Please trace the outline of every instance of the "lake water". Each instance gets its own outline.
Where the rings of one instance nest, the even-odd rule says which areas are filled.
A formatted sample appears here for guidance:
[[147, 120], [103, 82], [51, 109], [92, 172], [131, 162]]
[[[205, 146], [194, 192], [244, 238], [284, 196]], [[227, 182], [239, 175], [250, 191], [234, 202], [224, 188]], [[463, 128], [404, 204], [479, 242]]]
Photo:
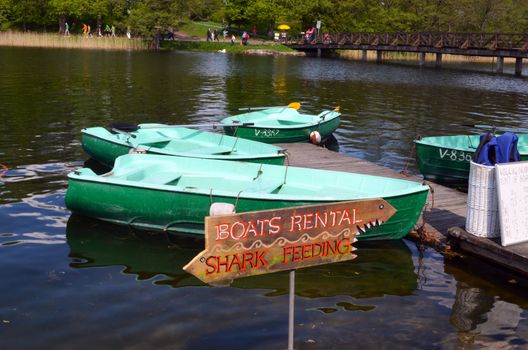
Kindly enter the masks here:
[[[341, 106], [343, 121], [336, 134], [340, 152], [400, 170], [408, 166], [412, 173], [417, 171], [410, 153], [414, 136], [482, 132], [474, 124], [521, 130], [528, 128], [528, 80], [507, 75], [499, 76], [468, 66], [441, 69], [423, 68], [407, 64], [381, 64], [317, 58], [237, 56], [217, 53], [168, 52], [115, 52], [0, 48], [0, 162], [11, 169], [0, 180], [0, 349], [210, 349], [285, 349], [287, 344], [288, 297], [288, 272], [236, 280], [231, 287], [211, 288], [181, 270], [184, 265], [203, 248], [203, 240], [130, 230], [69, 214], [64, 204], [68, 172], [82, 165], [86, 159], [79, 142], [81, 128], [119, 121], [133, 122], [196, 123], [216, 121], [244, 106], [282, 105], [300, 100], [304, 111], [318, 113], [321, 109]], [[299, 349], [361, 348], [526, 348], [528, 344], [528, 282], [470, 257], [445, 258], [434, 251], [404, 240], [361, 243], [356, 261], [298, 270], [296, 282], [295, 347]]]

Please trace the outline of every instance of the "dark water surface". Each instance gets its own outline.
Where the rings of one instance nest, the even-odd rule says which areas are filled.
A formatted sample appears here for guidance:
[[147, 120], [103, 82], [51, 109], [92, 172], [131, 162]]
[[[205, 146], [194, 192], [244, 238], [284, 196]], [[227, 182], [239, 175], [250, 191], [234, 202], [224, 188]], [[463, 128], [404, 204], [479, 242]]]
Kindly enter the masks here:
[[[259, 57], [187, 52], [140, 53], [0, 48], [0, 162], [11, 169], [0, 182], [0, 349], [228, 349], [285, 349], [287, 341], [288, 273], [280, 273], [237, 280], [231, 287], [213, 288], [203, 284], [180, 269], [204, 247], [201, 240], [134, 231], [71, 215], [65, 208], [66, 174], [87, 160], [79, 145], [80, 129], [116, 121], [143, 122], [192, 123], [215, 121], [243, 106], [281, 105], [300, 100], [304, 111], [313, 112], [340, 104], [344, 117], [336, 136], [341, 153], [357, 156], [401, 171], [409, 162], [411, 171], [417, 171], [410, 155], [413, 136], [481, 132], [474, 124], [521, 130], [528, 127], [528, 80], [461, 69], [420, 69], [414, 66], [288, 57]], [[528, 282], [470, 258], [446, 259], [431, 249], [420, 249], [406, 240], [363, 243], [358, 251], [359, 258], [350, 262], [298, 270], [297, 281], [295, 345], [297, 349], [362, 348], [526, 348], [528, 344]]]

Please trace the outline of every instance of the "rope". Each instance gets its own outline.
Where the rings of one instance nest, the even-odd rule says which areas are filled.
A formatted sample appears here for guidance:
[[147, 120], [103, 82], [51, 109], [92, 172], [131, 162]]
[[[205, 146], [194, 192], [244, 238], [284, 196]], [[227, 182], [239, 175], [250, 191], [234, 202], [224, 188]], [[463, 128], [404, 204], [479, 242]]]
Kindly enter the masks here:
[[431, 198], [431, 204], [426, 204], [422, 213], [422, 222], [421, 226], [416, 229], [416, 233], [417, 232], [420, 239], [420, 241], [424, 241], [426, 232], [425, 229], [425, 225], [429, 223], [429, 215], [434, 207], [434, 188], [428, 183], [424, 182], [423, 184], [428, 186], [430, 188]]
[[[409, 167], [412, 160], [414, 160], [415, 156], [416, 144], [413, 142], [409, 156], [406, 163], [405, 164], [404, 169], [399, 173], [401, 174], [408, 177], [410, 176], [409, 171]], [[421, 138], [421, 135], [417, 134], [415, 139], [418, 140], [422, 139]]]
[[0, 173], [0, 177], [1, 177], [9, 171], [8, 167], [1, 163], [0, 164], [0, 169], [1, 169]]
[[235, 149], [236, 145], [239, 139], [239, 137], [237, 134], [236, 139], [230, 152], [231, 154]]
[[240, 191], [237, 195], [235, 203], [235, 212], [238, 212], [237, 207], [239, 199], [240, 194], [244, 191]]

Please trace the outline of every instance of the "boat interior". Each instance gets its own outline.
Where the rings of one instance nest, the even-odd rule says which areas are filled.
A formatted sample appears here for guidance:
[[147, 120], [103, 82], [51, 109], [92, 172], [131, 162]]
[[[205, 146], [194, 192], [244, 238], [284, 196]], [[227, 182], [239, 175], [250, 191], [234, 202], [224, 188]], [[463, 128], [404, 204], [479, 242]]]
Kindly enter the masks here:
[[118, 180], [132, 181], [144, 184], [174, 186], [179, 190], [209, 189], [215, 191], [224, 191], [236, 193], [276, 194], [299, 195], [315, 195], [320, 198], [322, 193], [328, 193], [326, 186], [316, 185], [306, 182], [287, 183], [287, 171], [280, 177], [261, 177], [262, 171], [260, 168], [254, 177], [244, 175], [238, 175], [218, 173], [219, 174], [201, 172], [191, 173], [183, 173], [156, 165], [147, 168], [135, 169], [128, 169], [124, 172], [108, 173], [102, 176]]
[[[455, 135], [451, 136], [435, 136], [423, 138], [422, 140], [418, 141], [422, 143], [435, 146], [448, 148], [476, 150], [478, 148], [480, 141], [480, 135]], [[517, 134], [518, 138], [518, 150], [520, 154], [528, 154], [528, 134]]]

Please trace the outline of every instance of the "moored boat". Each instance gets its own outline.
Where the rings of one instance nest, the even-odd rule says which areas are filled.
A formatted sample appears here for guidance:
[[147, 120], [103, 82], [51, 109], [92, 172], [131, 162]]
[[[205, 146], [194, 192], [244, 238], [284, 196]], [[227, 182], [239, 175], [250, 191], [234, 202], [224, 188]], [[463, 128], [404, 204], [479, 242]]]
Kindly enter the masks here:
[[383, 198], [397, 210], [396, 214], [382, 225], [371, 227], [360, 237], [367, 238], [398, 239], [407, 234], [414, 226], [421, 212], [427, 197], [428, 187], [416, 182], [366, 175], [341, 172], [259, 164], [149, 155], [128, 154], [117, 158], [113, 171], [99, 176], [87, 167], [69, 174], [69, 184], [66, 196], [66, 206], [74, 212], [106, 221], [148, 229], [167, 230], [203, 234], [204, 217], [208, 215], [212, 203], [229, 203], [235, 205], [237, 212], [244, 212], [325, 203], [373, 198]]
[[103, 164], [111, 166], [117, 157], [128, 153], [133, 149], [140, 152], [163, 155], [209, 159], [244, 161], [282, 165], [285, 158], [285, 149], [276, 146], [215, 133], [180, 127], [172, 127], [161, 124], [139, 124], [134, 130], [127, 132], [116, 129], [110, 131], [102, 127], [86, 128], [82, 130], [81, 144], [83, 148], [90, 156]]
[[[340, 116], [339, 109], [323, 111], [317, 115], [300, 114], [295, 108], [285, 107], [273, 107], [237, 115], [226, 118], [221, 121], [224, 126], [224, 130], [226, 134], [263, 142], [271, 143], [305, 142], [310, 140], [310, 136], [313, 131], [318, 132], [322, 140], [331, 135], [338, 128], [340, 121]], [[231, 125], [241, 123], [245, 125], [233, 126]]]
[[[420, 171], [426, 180], [444, 183], [466, 185], [469, 177], [470, 162], [480, 143], [480, 135], [456, 135], [454, 136], [439, 136], [425, 137], [415, 140], [416, 154], [416, 160]], [[518, 138], [518, 149], [522, 160], [528, 160], [528, 134], [517, 134]]]

